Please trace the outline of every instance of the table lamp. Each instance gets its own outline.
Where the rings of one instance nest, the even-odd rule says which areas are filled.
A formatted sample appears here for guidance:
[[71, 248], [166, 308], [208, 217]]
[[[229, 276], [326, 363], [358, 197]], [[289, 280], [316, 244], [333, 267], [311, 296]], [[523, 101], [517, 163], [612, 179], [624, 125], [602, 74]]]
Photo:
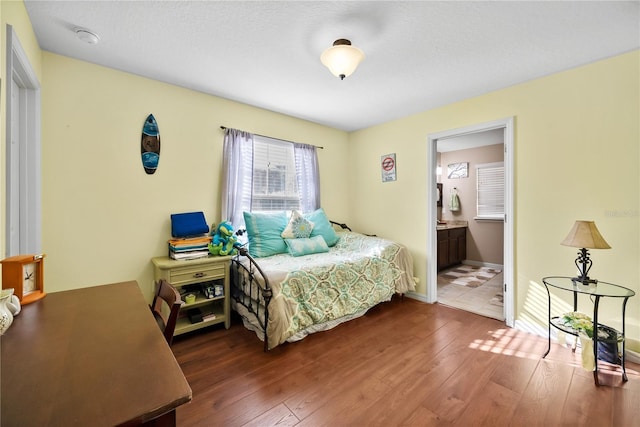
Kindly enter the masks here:
[[573, 227], [567, 236], [561, 243], [561, 245], [579, 248], [578, 257], [575, 262], [579, 275], [571, 279], [580, 282], [584, 284], [597, 283], [597, 280], [588, 278], [588, 273], [592, 265], [589, 255], [588, 249], [609, 249], [611, 248], [601, 235], [593, 221], [578, 220], [574, 223]]

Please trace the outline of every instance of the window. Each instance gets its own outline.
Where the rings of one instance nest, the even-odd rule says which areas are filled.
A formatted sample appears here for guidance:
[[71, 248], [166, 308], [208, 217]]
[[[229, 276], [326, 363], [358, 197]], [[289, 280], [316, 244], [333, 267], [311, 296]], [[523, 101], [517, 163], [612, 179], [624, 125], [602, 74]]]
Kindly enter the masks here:
[[303, 212], [310, 212], [320, 207], [319, 169], [315, 146], [284, 141], [257, 135], [235, 129], [226, 129], [224, 142], [221, 217], [230, 221], [237, 228], [244, 227], [244, 212], [263, 211], [299, 210]]
[[504, 220], [504, 162], [497, 162], [493, 163], [479, 164], [476, 166], [477, 188], [477, 219], [500, 220]]
[[294, 145], [290, 143], [277, 141], [266, 137], [254, 136], [253, 165], [253, 191], [251, 205], [251, 211], [267, 211], [300, 209], [300, 199], [297, 184], [294, 151]]

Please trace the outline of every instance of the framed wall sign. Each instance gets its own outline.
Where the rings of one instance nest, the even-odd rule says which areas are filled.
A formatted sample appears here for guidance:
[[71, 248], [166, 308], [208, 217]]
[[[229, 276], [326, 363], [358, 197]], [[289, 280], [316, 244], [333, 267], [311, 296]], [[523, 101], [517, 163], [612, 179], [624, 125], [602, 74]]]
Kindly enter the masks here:
[[395, 153], [391, 153], [393, 154], [389, 154], [381, 156], [381, 166], [382, 182], [396, 181], [396, 157]]
[[469, 162], [461, 162], [459, 163], [453, 163], [448, 165], [448, 172], [447, 176], [449, 179], [464, 178], [468, 178], [468, 168]]

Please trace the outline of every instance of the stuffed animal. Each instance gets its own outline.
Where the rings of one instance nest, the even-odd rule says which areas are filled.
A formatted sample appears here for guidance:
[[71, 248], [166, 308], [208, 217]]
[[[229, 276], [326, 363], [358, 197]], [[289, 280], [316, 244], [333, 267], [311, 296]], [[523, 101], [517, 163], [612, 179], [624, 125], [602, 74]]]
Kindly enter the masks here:
[[233, 225], [228, 221], [222, 221], [215, 229], [212, 227], [213, 240], [209, 245], [209, 252], [213, 255], [218, 255], [222, 256], [231, 255], [235, 255], [237, 252], [236, 246], [237, 238], [234, 234]]

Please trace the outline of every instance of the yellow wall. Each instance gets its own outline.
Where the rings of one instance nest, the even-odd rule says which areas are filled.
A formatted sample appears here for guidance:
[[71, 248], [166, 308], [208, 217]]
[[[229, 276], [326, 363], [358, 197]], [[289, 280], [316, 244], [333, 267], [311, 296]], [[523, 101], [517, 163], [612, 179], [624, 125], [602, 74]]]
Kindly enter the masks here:
[[[40, 51], [22, 2], [0, 2], [2, 48], [0, 72], [3, 87], [0, 108], [5, 112], [5, 22], [13, 25], [42, 84], [42, 130], [43, 250], [46, 254], [46, 285], [48, 292], [131, 279], [137, 280], [148, 296], [153, 275], [149, 258], [166, 252], [170, 213], [202, 209], [210, 222], [218, 221], [222, 140], [221, 124], [276, 137], [325, 146], [320, 152], [322, 204], [332, 218], [350, 223], [358, 231], [391, 237], [407, 245], [413, 254], [421, 294], [426, 290], [426, 225], [436, 218], [427, 218], [427, 176], [426, 153], [428, 134], [515, 115], [515, 231], [516, 319], [542, 323], [541, 277], [552, 274], [571, 275], [576, 251], [559, 245], [575, 219], [593, 219], [613, 249], [593, 252], [593, 276], [626, 285], [640, 294], [640, 210], [639, 51], [633, 52], [350, 134], [260, 109]], [[141, 165], [138, 146], [143, 119], [151, 112], [158, 118], [162, 142], [160, 165], [155, 175], [145, 175]], [[380, 155], [396, 152], [397, 182], [380, 182]], [[629, 337], [640, 339], [640, 306], [637, 295], [627, 309]], [[603, 307], [604, 317], [615, 319], [619, 314], [618, 306], [606, 302]], [[1, 130], [0, 175], [4, 176], [5, 135]], [[0, 247], [4, 256], [4, 215], [0, 215]], [[3, 190], [0, 212], [6, 210]], [[4, 130], [4, 112], [0, 121]]]
[[[441, 153], [440, 164], [444, 170], [440, 180], [443, 185], [443, 205], [441, 211], [440, 219], [447, 221], [466, 221], [468, 225], [466, 240], [466, 260], [502, 265], [504, 252], [503, 244], [504, 238], [504, 223], [500, 221], [474, 221], [477, 214], [477, 165], [504, 161], [504, 145], [501, 143], [487, 146], [446, 152]], [[447, 174], [447, 168], [450, 163], [468, 162], [468, 178], [460, 178], [448, 179]], [[457, 189], [460, 207], [459, 211], [451, 212], [448, 207], [453, 187]]]
[[[322, 204], [331, 217], [347, 220], [347, 193], [335, 171], [348, 169], [345, 157], [348, 135], [344, 132], [252, 107], [46, 52], [43, 56], [44, 72], [42, 140], [43, 208], [43, 251], [48, 254], [46, 267], [47, 289], [53, 291], [133, 279], [137, 280], [145, 292], [150, 296], [153, 272], [150, 257], [167, 254], [166, 242], [170, 235], [170, 213], [202, 210], [210, 223], [220, 221], [220, 195], [223, 136], [222, 125], [326, 147], [320, 153]], [[156, 117], [161, 135], [161, 152], [158, 170], [151, 176], [143, 171], [140, 156], [140, 134], [144, 120], [150, 112]]]
[[[424, 295], [427, 263], [436, 261], [426, 258], [426, 224], [436, 218], [427, 218], [427, 136], [432, 133], [515, 116], [515, 231], [516, 319], [547, 324], [539, 304], [546, 310], [546, 301], [540, 301], [541, 278], [550, 275], [572, 275], [577, 250], [559, 245], [576, 219], [593, 219], [613, 250], [591, 250], [594, 263], [591, 276], [630, 287], [640, 294], [639, 241], [640, 234], [639, 109], [640, 53], [636, 51], [626, 54], [353, 133], [349, 140], [350, 216], [354, 226], [367, 232], [394, 238], [407, 245], [413, 253], [416, 272], [421, 281], [418, 291]], [[627, 306], [628, 337], [640, 339], [640, 296], [635, 296]], [[382, 183], [380, 177], [380, 155], [396, 152], [398, 178], [396, 182]], [[605, 318], [620, 319], [620, 305], [606, 301], [602, 307]]]

